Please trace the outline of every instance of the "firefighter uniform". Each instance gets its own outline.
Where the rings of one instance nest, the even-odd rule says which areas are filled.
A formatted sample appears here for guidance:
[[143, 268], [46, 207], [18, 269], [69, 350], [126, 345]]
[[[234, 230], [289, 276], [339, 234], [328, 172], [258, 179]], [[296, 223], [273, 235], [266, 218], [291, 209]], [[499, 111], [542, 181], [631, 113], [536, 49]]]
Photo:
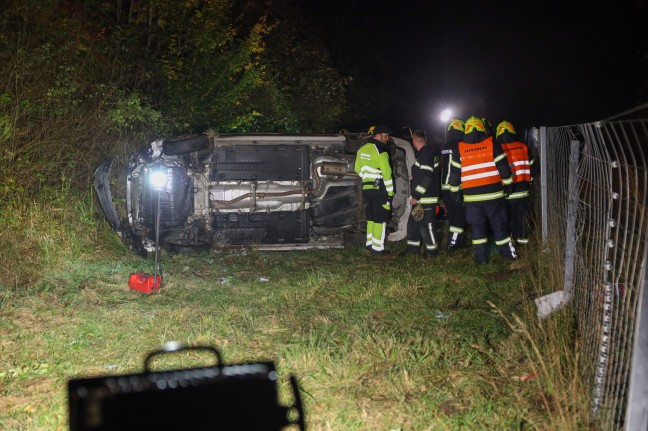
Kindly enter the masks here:
[[448, 251], [452, 251], [462, 247], [465, 245], [464, 233], [467, 225], [461, 190], [459, 190], [454, 198], [451, 189], [449, 182], [451, 161], [452, 159], [452, 150], [463, 137], [464, 131], [464, 122], [458, 119], [454, 119], [449, 122], [446, 139], [441, 151], [441, 196], [447, 212], [449, 225], [447, 243], [446, 247]]
[[476, 117], [470, 117], [465, 124], [465, 131], [463, 139], [453, 147], [449, 182], [453, 196], [463, 189], [463, 199], [466, 210], [467, 223], [471, 225], [474, 256], [477, 263], [488, 263], [488, 226], [492, 229], [493, 237], [499, 253], [505, 260], [511, 260], [517, 257], [515, 249], [510, 237], [505, 190], [509, 190], [513, 181], [506, 156], [500, 145], [495, 142], [492, 136], [488, 136], [482, 120]]
[[530, 184], [532, 180], [532, 175], [533, 159], [530, 160], [527, 145], [519, 139], [512, 124], [506, 121], [502, 121], [496, 128], [496, 140], [501, 146], [507, 156], [508, 161], [513, 177], [513, 182], [511, 191], [506, 197], [509, 210], [509, 225], [512, 237], [516, 243], [524, 245], [528, 243], [528, 216]]
[[416, 150], [416, 160], [411, 168], [410, 191], [411, 195], [410, 202], [414, 205], [422, 205], [422, 217], [416, 217], [414, 208], [410, 214], [407, 227], [407, 246], [402, 255], [417, 255], [421, 249], [424, 244], [423, 255], [427, 258], [438, 254], [439, 244], [435, 228], [436, 211], [439, 203], [440, 185], [440, 171], [439, 160], [433, 149], [427, 142], [423, 131], [415, 131], [413, 137], [413, 144]]
[[394, 192], [394, 187], [388, 149], [386, 144], [389, 138], [389, 129], [382, 124], [372, 129], [373, 137], [358, 150], [355, 161], [355, 171], [363, 181], [362, 190], [367, 222], [366, 231], [366, 248], [373, 253], [385, 253], [385, 243], [387, 232], [387, 225], [391, 216], [391, 203]]

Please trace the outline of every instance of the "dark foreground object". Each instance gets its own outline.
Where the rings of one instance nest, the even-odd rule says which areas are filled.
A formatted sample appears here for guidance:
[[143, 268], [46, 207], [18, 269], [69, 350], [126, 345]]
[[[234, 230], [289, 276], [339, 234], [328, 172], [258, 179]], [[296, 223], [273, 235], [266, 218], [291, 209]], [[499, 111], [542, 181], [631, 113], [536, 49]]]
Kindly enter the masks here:
[[[300, 430], [305, 430], [305, 423], [298, 386], [295, 378], [291, 376], [291, 382], [295, 404], [289, 407], [279, 405], [277, 390], [278, 375], [272, 362], [250, 363], [223, 365], [219, 352], [212, 347], [196, 346], [192, 347], [168, 348], [153, 352], [146, 357], [144, 373], [135, 374], [73, 379], [68, 382], [70, 431], [146, 430], [280, 430], [289, 425], [297, 424]], [[149, 363], [154, 356], [181, 350], [200, 350], [214, 352], [219, 362], [213, 366], [154, 372], [150, 370]]]

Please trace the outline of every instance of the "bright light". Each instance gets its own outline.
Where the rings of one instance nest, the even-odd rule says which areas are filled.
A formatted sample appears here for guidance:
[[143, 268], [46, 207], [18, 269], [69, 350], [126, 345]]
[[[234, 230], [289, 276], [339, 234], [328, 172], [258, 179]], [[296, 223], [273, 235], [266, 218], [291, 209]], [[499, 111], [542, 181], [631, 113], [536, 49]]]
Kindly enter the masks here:
[[154, 189], [160, 190], [164, 189], [167, 183], [167, 177], [165, 172], [163, 171], [153, 171], [150, 176], [150, 180], [152, 185]]
[[449, 121], [452, 116], [452, 113], [450, 109], [445, 109], [441, 112], [440, 117], [441, 121], [445, 123], [445, 122]]

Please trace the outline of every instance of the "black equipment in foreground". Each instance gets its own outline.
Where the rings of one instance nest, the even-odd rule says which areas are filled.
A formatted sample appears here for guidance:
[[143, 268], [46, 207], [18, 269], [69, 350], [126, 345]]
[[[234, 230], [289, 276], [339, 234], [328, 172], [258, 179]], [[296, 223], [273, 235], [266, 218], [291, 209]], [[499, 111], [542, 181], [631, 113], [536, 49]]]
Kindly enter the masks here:
[[[297, 381], [294, 375], [290, 377], [295, 405], [287, 407], [279, 405], [277, 390], [278, 375], [272, 362], [247, 363], [223, 365], [220, 353], [214, 347], [198, 346], [183, 346], [167, 343], [163, 349], [150, 353], [145, 360], [143, 373], [134, 374], [71, 379], [68, 383], [69, 419], [70, 431], [185, 430], [280, 430], [289, 425], [297, 425], [299, 430], [305, 430], [305, 420]], [[212, 366], [164, 371], [151, 371], [150, 362], [157, 355], [188, 350], [209, 351], [217, 357], [217, 364]]]

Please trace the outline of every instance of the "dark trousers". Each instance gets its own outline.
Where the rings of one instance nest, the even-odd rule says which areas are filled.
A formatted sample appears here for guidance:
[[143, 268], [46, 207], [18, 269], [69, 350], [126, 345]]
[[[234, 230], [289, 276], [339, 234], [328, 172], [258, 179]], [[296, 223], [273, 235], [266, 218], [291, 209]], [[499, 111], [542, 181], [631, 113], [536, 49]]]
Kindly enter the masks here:
[[471, 225], [472, 235], [472, 241], [475, 260], [481, 263], [488, 262], [488, 227], [490, 226], [496, 246], [500, 255], [508, 260], [517, 258], [516, 252], [511, 240], [508, 224], [508, 208], [505, 198], [498, 199], [479, 202], [469, 202], [465, 204], [467, 222]]
[[437, 205], [424, 205], [423, 219], [419, 221], [415, 220], [411, 214], [408, 219], [407, 230], [407, 246], [404, 252], [415, 254], [419, 252], [422, 244], [424, 244], [425, 255], [434, 255], [438, 254], [438, 241], [435, 229], [435, 222]]
[[386, 193], [380, 190], [363, 190], [363, 198], [365, 206], [365, 211], [367, 222], [367, 234], [366, 247], [374, 251], [379, 252], [384, 251], [385, 240], [387, 234], [387, 230], [386, 226], [390, 219], [391, 215], [391, 210], [384, 207], [388, 200]]
[[529, 200], [527, 196], [522, 198], [512, 199], [507, 200], [509, 211], [509, 225], [512, 237], [517, 244], [524, 244], [528, 243], [528, 218]]
[[447, 243], [446, 248], [451, 249], [461, 247], [465, 245], [465, 230], [467, 225], [466, 218], [465, 208], [462, 201], [453, 199], [453, 193], [449, 191], [445, 190], [441, 192], [447, 210], [448, 216], [449, 226]]

